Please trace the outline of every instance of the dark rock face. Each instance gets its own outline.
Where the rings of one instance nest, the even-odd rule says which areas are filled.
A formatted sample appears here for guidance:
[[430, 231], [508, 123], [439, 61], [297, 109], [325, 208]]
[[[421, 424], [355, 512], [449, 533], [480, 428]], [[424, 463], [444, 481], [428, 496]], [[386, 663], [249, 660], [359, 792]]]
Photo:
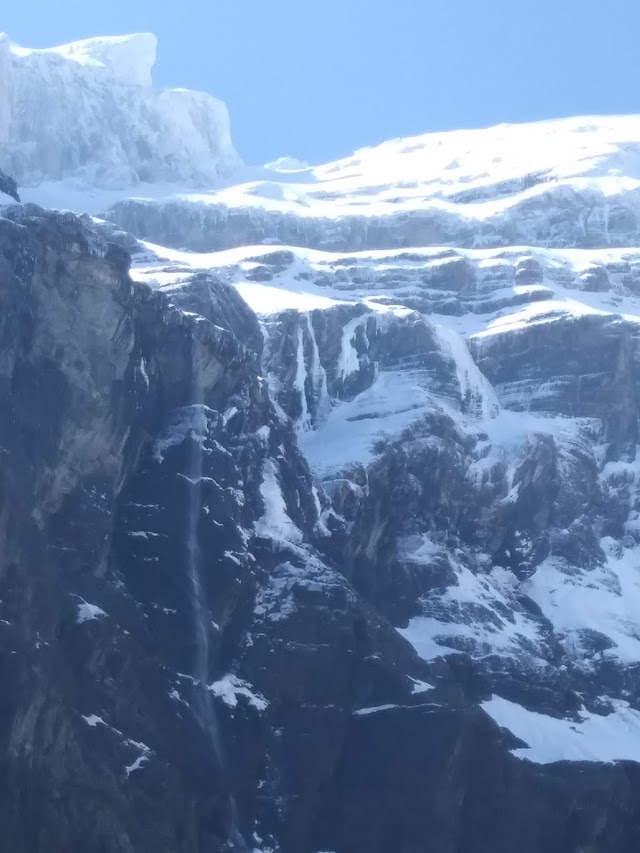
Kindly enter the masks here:
[[[637, 679], [602, 659], [596, 674], [583, 672], [525, 587], [551, 552], [569, 567], [602, 566], [605, 558], [593, 531], [621, 538], [637, 501], [631, 483], [597, 457], [598, 442], [606, 440], [610, 460], [629, 459], [635, 439], [636, 337], [627, 324], [589, 319], [568, 329], [570, 359], [555, 359], [550, 338], [497, 339], [479, 344], [474, 357], [503, 400], [524, 382], [531, 411], [565, 410], [581, 421], [569, 440], [537, 433], [514, 468], [490, 457], [488, 436], [463, 430], [453, 412], [474, 414], [497, 405], [470, 359], [464, 388], [450, 338], [415, 310], [380, 315], [363, 305], [271, 316], [264, 337], [257, 320], [232, 287], [210, 274], [197, 274], [181, 289], [164, 293], [130, 280], [126, 238], [104, 227], [100, 235], [76, 218], [27, 207], [11, 209], [0, 222], [0, 820], [4, 845], [14, 853], [260, 850], [287, 853], [539, 853], [628, 852], [640, 847], [637, 764], [532, 764], [511, 755], [517, 743], [478, 706], [495, 692], [556, 716], [598, 703], [592, 682], [638, 702]], [[335, 401], [350, 405], [390, 375], [399, 387], [417, 376], [439, 405], [416, 402], [417, 418], [380, 445], [372, 458], [340, 473], [313, 476], [297, 445], [296, 426], [321, 424]], [[397, 630], [417, 616], [470, 625], [510, 619], [509, 611], [542, 625], [534, 652], [524, 643], [510, 659], [450, 635], [453, 654], [423, 661]], [[482, 579], [492, 565], [515, 580], [501, 600], [474, 604], [450, 597], [463, 569]], [[582, 338], [598, 341], [598, 372], [583, 352]], [[533, 653], [558, 669], [535, 672], [527, 663]], [[449, 277], [447, 287], [464, 289], [466, 272]], [[533, 364], [523, 356], [533, 345], [546, 356]], [[536, 279], [535, 264], [524, 264], [519, 275]], [[595, 648], [603, 638], [583, 636]]]
[[17, 184], [15, 180], [4, 173], [5, 172], [0, 171], [0, 193], [3, 193], [9, 196], [18, 202], [20, 201]]

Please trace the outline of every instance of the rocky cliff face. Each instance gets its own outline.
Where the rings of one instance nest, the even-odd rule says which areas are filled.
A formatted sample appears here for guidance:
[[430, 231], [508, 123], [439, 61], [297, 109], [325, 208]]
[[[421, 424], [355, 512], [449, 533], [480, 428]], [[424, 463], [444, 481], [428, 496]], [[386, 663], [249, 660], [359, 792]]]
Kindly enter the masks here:
[[[335, 219], [333, 229], [307, 212], [297, 215], [295, 239], [310, 247], [310, 227], [335, 240], [338, 253], [290, 246], [234, 248], [255, 235], [230, 224], [246, 210], [231, 207], [222, 229], [208, 231], [203, 218], [193, 234], [216, 234], [218, 253], [194, 255], [146, 245], [135, 254], [134, 276], [172, 294], [188, 292], [194, 268], [210, 269], [234, 287], [260, 315], [265, 341], [261, 363], [274, 401], [295, 424], [299, 445], [338, 522], [320, 547], [354, 588], [433, 668], [423, 677], [437, 689], [459, 691], [468, 710], [478, 706], [513, 739], [503, 746], [522, 763], [502, 772], [505, 786], [516, 789], [514, 804], [531, 796], [531, 772], [544, 793], [563, 789], [588, 798], [611, 771], [634, 775], [640, 722], [637, 687], [638, 646], [637, 431], [638, 310], [635, 249], [611, 249], [610, 232], [594, 235], [595, 249], [572, 229], [561, 238], [570, 248], [517, 247], [491, 249], [426, 246], [431, 237], [416, 236], [416, 248], [359, 250]], [[328, 817], [317, 849], [366, 849], [449, 850], [514, 849], [605, 850], [635, 845], [630, 825], [619, 837], [583, 823], [584, 806], [574, 805], [534, 828], [527, 820], [544, 804], [534, 796], [511, 823], [495, 816], [480, 824], [464, 810], [449, 814], [461, 835], [440, 834], [440, 818], [431, 811], [421, 828], [390, 841], [386, 792], [364, 798], [385, 816], [369, 828], [340, 816], [338, 834], [330, 834]], [[492, 814], [497, 778], [484, 778], [481, 795], [475, 788], [476, 755], [465, 768], [463, 800], [485, 815]], [[397, 743], [398, 700], [373, 706], [379, 744]], [[361, 216], [371, 246], [397, 246], [393, 216], [378, 232], [373, 212]], [[531, 187], [516, 186], [508, 231], [502, 224], [498, 243], [509, 244], [525, 232], [518, 206]], [[346, 783], [334, 781], [344, 811], [357, 812], [354, 771]], [[541, 209], [543, 231], [564, 221], [550, 195]], [[425, 737], [415, 730], [397, 764], [411, 774], [409, 753]], [[163, 206], [149, 204], [150, 216], [127, 224], [143, 232]], [[439, 798], [411, 779], [424, 808]], [[172, 221], [196, 211], [191, 202], [182, 200]], [[427, 695], [449, 713], [458, 700]], [[585, 206], [580, 200], [566, 221], [573, 229]], [[398, 821], [403, 828], [412, 825], [415, 799], [413, 803]], [[285, 215], [281, 209], [264, 211], [264, 217]], [[452, 777], [440, 768], [439, 784]], [[154, 236], [173, 241], [161, 228]], [[418, 211], [402, 220], [415, 224]]]
[[[552, 553], [564, 576], [614, 595], [616, 563], [633, 544], [622, 539], [633, 505], [630, 448], [633, 441], [634, 329], [623, 321], [571, 322], [570, 352], [597, 352], [600, 378], [591, 392], [546, 394], [547, 409], [565, 408], [572, 421], [566, 437], [542, 434], [526, 439], [517, 467], [490, 457], [488, 435], [463, 427], [457, 414], [497, 421], [505, 388], [526, 362], [529, 401], [564, 362], [545, 341], [546, 364], [518, 359], [518, 346], [479, 342], [474, 352], [487, 380], [468, 356], [468, 388], [460, 384], [457, 344], [413, 309], [382, 311], [360, 304], [265, 315], [263, 333], [254, 314], [220, 274], [190, 273], [161, 287], [130, 280], [128, 254], [73, 217], [25, 206], [5, 209], [0, 225], [3, 269], [1, 618], [3, 833], [11, 850], [170, 850], [395, 851], [630, 850], [636, 843], [636, 764], [530, 764], [509, 753], [523, 742], [502, 731], [482, 708], [499, 696], [558, 720], [586, 709], [600, 720], [619, 714], [619, 695], [634, 705], [633, 670], [605, 656], [611, 640], [584, 630], [568, 643], [530, 593], [530, 584]], [[383, 417], [384, 395], [365, 400], [385, 376], [414, 398], [403, 417], [366, 457], [347, 465], [333, 454], [328, 428], [343, 406], [362, 409], [342, 427]], [[429, 622], [432, 649], [422, 648], [415, 635]], [[607, 554], [594, 536], [598, 523], [611, 544]], [[314, 476], [298, 447], [298, 440], [317, 472]], [[598, 345], [580, 350], [585, 335]], [[607, 440], [608, 457], [595, 452]]]
[[[396, 141], [315, 170], [301, 169], [193, 198], [120, 202], [103, 222], [14, 203], [0, 210], [0, 821], [4, 846], [13, 852], [219, 853], [628, 853], [640, 847], [640, 499], [637, 449], [640, 305], [635, 161], [637, 118], [570, 122]], [[96, 74], [119, 88], [124, 74], [148, 94], [151, 52], [133, 53], [130, 38], [66, 45], [58, 58], [0, 44], [0, 74], [41, 64], [59, 76]], [[0, 190], [16, 198], [14, 182], [0, 174]], [[522, 164], [522, 143], [533, 138], [531, 161]], [[120, 165], [138, 168], [129, 151]]]

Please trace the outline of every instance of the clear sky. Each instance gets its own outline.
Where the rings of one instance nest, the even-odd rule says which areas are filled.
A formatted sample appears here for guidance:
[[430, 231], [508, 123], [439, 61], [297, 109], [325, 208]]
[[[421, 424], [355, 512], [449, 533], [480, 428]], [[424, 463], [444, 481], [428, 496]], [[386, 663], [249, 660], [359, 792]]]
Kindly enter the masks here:
[[582, 114], [640, 112], [640, 3], [636, 0], [58, 0], [15, 0], [0, 11], [0, 29], [25, 46], [41, 47], [95, 35], [151, 31], [159, 37], [159, 54], [155, 74], [156, 85], [189, 87], [208, 91], [228, 102], [236, 146], [247, 163], [262, 163], [286, 154], [317, 163], [348, 155], [355, 149], [395, 137], [426, 132]]

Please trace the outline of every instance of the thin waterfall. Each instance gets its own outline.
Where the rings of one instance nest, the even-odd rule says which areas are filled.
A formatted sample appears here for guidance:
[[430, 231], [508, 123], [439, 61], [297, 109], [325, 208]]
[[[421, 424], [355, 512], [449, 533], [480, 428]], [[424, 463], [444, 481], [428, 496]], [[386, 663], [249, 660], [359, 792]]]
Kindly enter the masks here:
[[[199, 723], [210, 737], [218, 763], [222, 765], [222, 750], [218, 724], [211, 693], [208, 688], [210, 650], [209, 646], [208, 611], [201, 579], [201, 556], [199, 540], [199, 527], [202, 503], [203, 450], [201, 445], [202, 439], [195, 427], [191, 430], [191, 445], [187, 477], [190, 484], [188, 494], [186, 541], [187, 569], [192, 600], [194, 643], [193, 679], [196, 690], [196, 712]], [[194, 419], [201, 405], [194, 406]]]
[[[195, 650], [193, 666], [193, 673], [195, 696], [195, 712], [198, 723], [209, 739], [220, 771], [224, 772], [226, 762], [213, 695], [209, 689], [210, 637], [209, 630], [210, 614], [202, 583], [202, 557], [199, 539], [199, 527], [202, 511], [202, 483], [204, 454], [203, 443], [207, 428], [204, 395], [198, 367], [193, 364], [193, 425], [190, 433], [191, 445], [188, 462], [187, 478], [189, 483], [187, 512], [186, 543], [187, 572], [191, 590]], [[230, 793], [229, 802], [228, 850], [247, 853], [248, 849], [239, 829], [237, 808], [234, 795]]]

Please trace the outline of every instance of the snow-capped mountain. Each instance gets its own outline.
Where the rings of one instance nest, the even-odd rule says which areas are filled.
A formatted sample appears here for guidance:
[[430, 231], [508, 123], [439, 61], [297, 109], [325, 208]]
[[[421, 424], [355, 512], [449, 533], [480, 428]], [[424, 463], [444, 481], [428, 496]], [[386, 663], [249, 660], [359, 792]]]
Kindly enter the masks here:
[[[187, 123], [165, 139], [160, 94], [149, 85], [156, 41], [136, 35], [31, 52], [5, 42], [1, 73], [43, 94], [65, 90], [51, 126], [64, 119], [83, 86], [83, 121], [49, 144], [31, 145], [29, 100], [2, 101], [0, 115], [14, 117], [0, 145], [0, 166], [22, 178], [21, 197], [101, 218], [52, 213], [8, 198], [0, 219], [1, 319], [0, 494], [0, 733], [0, 823], [12, 851], [82, 850], [288, 853], [627, 853], [640, 849], [640, 462], [637, 455], [640, 376], [640, 117], [596, 117], [421, 136], [363, 150], [337, 163], [312, 168], [287, 157], [265, 168], [241, 167], [232, 149], [224, 109], [207, 97], [180, 92], [181, 104], [202, 107], [218, 130], [194, 139]], [[124, 119], [155, 144], [133, 150], [124, 124], [85, 162], [85, 129], [102, 127], [115, 96]], [[15, 196], [15, 186], [0, 173], [0, 190]]]

